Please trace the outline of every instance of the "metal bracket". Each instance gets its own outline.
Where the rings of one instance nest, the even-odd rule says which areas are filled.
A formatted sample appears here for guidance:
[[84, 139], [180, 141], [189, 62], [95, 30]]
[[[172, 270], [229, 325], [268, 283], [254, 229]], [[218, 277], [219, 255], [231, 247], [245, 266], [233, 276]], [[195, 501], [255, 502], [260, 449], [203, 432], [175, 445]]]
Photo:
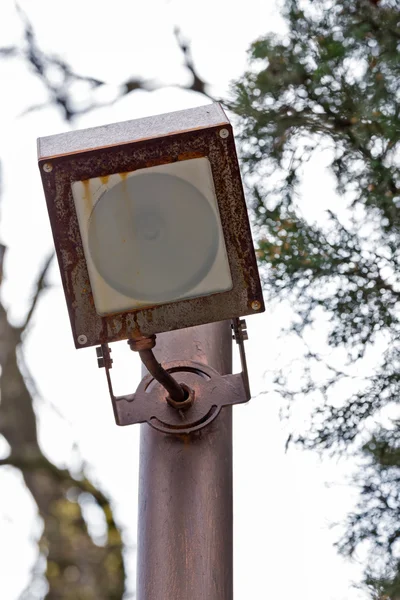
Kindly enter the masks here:
[[135, 394], [116, 398], [113, 402], [114, 412], [117, 424], [124, 425], [146, 422], [156, 429], [164, 433], [177, 434], [188, 433], [202, 429], [215, 419], [223, 406], [232, 405], [248, 401], [247, 400], [241, 375], [232, 375], [222, 376], [209, 366], [192, 361], [169, 362], [165, 366], [166, 370], [178, 376], [180, 384], [187, 385], [194, 393], [193, 401], [185, 410], [172, 406], [167, 402], [165, 389], [151, 376], [144, 377]]
[[201, 429], [213, 421], [218, 415], [222, 407], [246, 402], [251, 398], [244, 345], [244, 341], [248, 339], [245, 320], [234, 319], [232, 323], [233, 337], [239, 346], [242, 369], [240, 374], [222, 376], [216, 371], [207, 365], [193, 361], [181, 361], [168, 363], [162, 366], [178, 380], [183, 387], [191, 390], [192, 394], [190, 402], [172, 403], [168, 400], [166, 390], [150, 375], [146, 376], [139, 385], [135, 393], [118, 397], [114, 395], [110, 372], [113, 361], [110, 356], [111, 350], [107, 343], [96, 348], [97, 359], [99, 368], [105, 368], [109, 391], [117, 425], [125, 425], [146, 422], [156, 429], [164, 433], [189, 433]]
[[244, 373], [222, 376], [207, 365], [193, 361], [175, 361], [164, 365], [165, 369], [176, 377], [182, 385], [191, 389], [194, 393], [191, 402], [182, 407], [168, 403], [166, 390], [150, 375], [146, 376], [139, 385], [135, 393], [118, 397], [114, 395], [110, 372], [112, 361], [108, 344], [104, 344], [96, 349], [99, 367], [105, 368], [109, 391], [112, 402], [116, 422], [119, 426], [146, 422], [154, 428], [164, 433], [177, 434], [185, 434], [202, 429], [214, 420], [218, 415], [222, 407], [247, 402], [249, 398]]
[[251, 398], [251, 394], [248, 373], [246, 356], [245, 352], [244, 341], [247, 341], [248, 339], [247, 325], [245, 319], [233, 318], [231, 326], [234, 332], [233, 338], [239, 346], [239, 350], [242, 370], [242, 374], [248, 400]]

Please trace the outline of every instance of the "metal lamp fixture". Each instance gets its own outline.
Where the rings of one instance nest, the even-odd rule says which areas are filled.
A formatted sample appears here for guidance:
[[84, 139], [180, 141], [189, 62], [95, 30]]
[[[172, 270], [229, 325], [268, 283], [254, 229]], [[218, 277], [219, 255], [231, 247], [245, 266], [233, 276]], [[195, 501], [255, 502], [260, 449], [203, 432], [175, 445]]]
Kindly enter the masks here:
[[76, 348], [98, 345], [99, 366], [105, 366], [117, 421], [124, 422], [113, 395], [109, 371], [112, 363], [108, 343], [128, 338], [132, 349], [139, 351], [150, 373], [168, 389], [171, 402], [190, 402], [190, 390], [178, 385], [172, 376], [162, 375], [151, 352], [155, 334], [233, 318], [237, 343], [245, 340], [245, 329], [237, 319], [244, 315], [263, 312], [264, 306], [231, 125], [218, 103], [197, 108], [38, 139], [39, 164]]
[[78, 348], [125, 339], [133, 339], [167, 331], [261, 312], [264, 307], [231, 125], [218, 103], [197, 108], [121, 123], [42, 138], [38, 140], [39, 163], [75, 344]]
[[[104, 368], [117, 424], [148, 423], [151, 427], [141, 427], [140, 475], [139, 479], [137, 600], [174, 600], [181, 598], [228, 600], [233, 599], [232, 412], [228, 407], [251, 399], [244, 348], [247, 337], [244, 315], [263, 312], [264, 306], [231, 125], [219, 104], [214, 104], [193, 109], [38, 139], [39, 164], [76, 348], [96, 345], [98, 366]], [[147, 371], [135, 393], [115, 397], [110, 376], [112, 365], [110, 342], [126, 339], [139, 355]], [[232, 374], [232, 351], [230, 323], [240, 351], [242, 373]], [[153, 352], [157, 333], [172, 332], [160, 338], [157, 352], [163, 363], [159, 364]]]

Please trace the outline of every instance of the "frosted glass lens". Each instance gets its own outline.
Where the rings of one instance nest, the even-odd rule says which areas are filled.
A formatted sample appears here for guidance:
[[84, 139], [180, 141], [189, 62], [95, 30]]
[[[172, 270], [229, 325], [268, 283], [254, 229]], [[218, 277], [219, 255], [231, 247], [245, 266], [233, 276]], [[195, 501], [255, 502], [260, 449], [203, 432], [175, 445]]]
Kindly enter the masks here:
[[103, 194], [96, 204], [89, 222], [88, 244], [91, 257], [98, 271], [107, 283], [122, 294], [141, 301], [158, 302], [167, 301], [185, 295], [206, 276], [215, 261], [219, 244], [219, 228], [215, 213], [209, 202], [197, 188], [179, 177], [160, 173], [135, 175], [122, 181]]

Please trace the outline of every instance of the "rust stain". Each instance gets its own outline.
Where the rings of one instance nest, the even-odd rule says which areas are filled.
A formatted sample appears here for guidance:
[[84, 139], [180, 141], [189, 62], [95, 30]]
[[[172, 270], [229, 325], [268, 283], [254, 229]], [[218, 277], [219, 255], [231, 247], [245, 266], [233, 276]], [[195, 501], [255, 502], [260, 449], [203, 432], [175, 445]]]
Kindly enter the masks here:
[[200, 152], [185, 152], [178, 155], [178, 161], [182, 161], [187, 160], [198, 158], [204, 158], [204, 153]]
[[94, 204], [90, 186], [90, 180], [86, 179], [81, 182], [83, 186], [83, 196], [82, 196], [84, 208], [85, 216], [85, 217], [88, 221], [90, 217], [93, 210]]
[[86, 199], [90, 198], [90, 183], [89, 179], [86, 179], [81, 182], [84, 188], [84, 199]]
[[105, 175], [107, 176], [101, 176], [100, 178], [101, 182], [103, 185], [107, 185], [107, 184], [109, 180], [109, 175]]
[[190, 434], [177, 434], [176, 437], [183, 442], [184, 446], [187, 446], [191, 445], [192, 437], [192, 435]]
[[119, 175], [121, 179], [121, 180], [125, 181], [127, 178], [129, 174], [129, 172], [120, 172]]
[[165, 164], [169, 164], [175, 162], [174, 158], [171, 156], [161, 156], [163, 157], [159, 157], [149, 160], [146, 161], [145, 166], [147, 168], [155, 166], [157, 166]]
[[138, 322], [138, 316], [136, 312], [134, 312], [132, 313], [133, 323], [134, 321], [133, 329], [133, 333], [134, 337], [139, 337], [143, 335], [141, 331], [140, 326]]
[[127, 334], [128, 327], [127, 326], [127, 317], [126, 313], [121, 315], [121, 330], [123, 333], [125, 337]]

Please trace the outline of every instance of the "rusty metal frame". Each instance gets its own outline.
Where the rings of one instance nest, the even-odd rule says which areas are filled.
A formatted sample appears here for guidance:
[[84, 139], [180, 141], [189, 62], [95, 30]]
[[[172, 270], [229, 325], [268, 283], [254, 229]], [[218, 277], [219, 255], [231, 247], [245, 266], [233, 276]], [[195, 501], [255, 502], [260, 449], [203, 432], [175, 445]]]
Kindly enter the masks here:
[[[109, 126], [109, 138], [106, 128], [96, 128], [39, 139], [39, 164], [75, 345], [79, 348], [164, 332], [256, 313], [264, 310], [262, 294], [241, 179], [232, 128], [219, 105], [215, 104], [158, 117], [158, 122], [173, 123], [175, 131], [165, 130], [161, 137], [153, 128], [148, 137], [131, 136], [131, 142], [126, 139], [130, 128], [140, 130], [141, 120]], [[196, 298], [188, 299], [116, 314], [100, 316], [95, 309], [71, 187], [72, 182], [164, 164], [206, 156], [210, 161], [233, 285], [231, 290]], [[194, 126], [197, 117], [201, 126]], [[207, 119], [203, 118], [207, 108]]]

